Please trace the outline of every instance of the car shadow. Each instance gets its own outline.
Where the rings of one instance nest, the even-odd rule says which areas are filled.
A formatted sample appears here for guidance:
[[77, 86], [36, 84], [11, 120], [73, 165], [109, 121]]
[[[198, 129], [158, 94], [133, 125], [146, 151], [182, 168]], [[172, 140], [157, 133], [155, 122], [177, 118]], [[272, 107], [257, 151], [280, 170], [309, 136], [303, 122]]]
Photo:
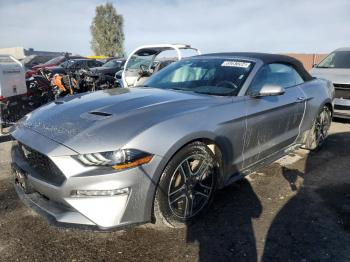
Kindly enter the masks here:
[[350, 123], [350, 119], [344, 118], [334, 117], [332, 121], [335, 122], [341, 123], [348, 124]]
[[11, 141], [12, 139], [10, 135], [0, 135], [0, 143]]
[[285, 203], [275, 216], [269, 227], [263, 246], [262, 258], [258, 258], [257, 243], [253, 228], [253, 221], [261, 216], [263, 209], [262, 202], [254, 191], [249, 181], [245, 179], [239, 181], [228, 187], [218, 191], [210, 209], [196, 223], [187, 225], [187, 242], [199, 245], [199, 261], [318, 261], [350, 261], [350, 164], [348, 160], [350, 153], [350, 132], [346, 133], [336, 133], [329, 136], [322, 149], [315, 152], [310, 152], [307, 157], [298, 161], [298, 165], [280, 167], [277, 176], [282, 176], [287, 181], [294, 196]]
[[[291, 189], [298, 192], [280, 210], [271, 224], [265, 242], [265, 246], [262, 261], [350, 261], [350, 178], [349, 174], [350, 164], [348, 160], [350, 152], [350, 132], [345, 133], [338, 133], [330, 135], [323, 148], [317, 152], [310, 152], [305, 162], [304, 171], [294, 169], [282, 168], [282, 175], [289, 182]], [[295, 182], [298, 177], [303, 178], [303, 183], [298, 190]]]
[[217, 191], [213, 202], [209, 211], [202, 216], [196, 223], [187, 225], [187, 242], [197, 242], [199, 245], [199, 261], [239, 261], [243, 258], [247, 261], [257, 261], [256, 242], [252, 225], [252, 219], [259, 217], [262, 212], [262, 206], [258, 198], [254, 192], [249, 182], [245, 178], [222, 190]]

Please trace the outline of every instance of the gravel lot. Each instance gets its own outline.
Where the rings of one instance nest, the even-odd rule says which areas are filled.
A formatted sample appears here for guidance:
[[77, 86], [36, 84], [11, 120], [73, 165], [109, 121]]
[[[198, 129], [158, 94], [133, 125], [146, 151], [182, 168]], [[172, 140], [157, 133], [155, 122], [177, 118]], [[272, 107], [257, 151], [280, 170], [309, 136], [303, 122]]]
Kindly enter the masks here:
[[157, 261], [332, 261], [350, 261], [350, 122], [341, 121], [332, 123], [331, 133], [327, 142], [321, 151], [314, 153], [300, 150], [276, 162], [268, 167], [229, 187], [218, 192], [210, 212], [197, 223], [183, 230], [161, 230], [149, 225], [140, 226], [130, 229], [106, 233], [59, 229], [48, 225], [46, 221], [24, 206], [18, 199], [12, 185], [9, 156], [10, 142], [6, 137], [0, 137], [0, 261]]

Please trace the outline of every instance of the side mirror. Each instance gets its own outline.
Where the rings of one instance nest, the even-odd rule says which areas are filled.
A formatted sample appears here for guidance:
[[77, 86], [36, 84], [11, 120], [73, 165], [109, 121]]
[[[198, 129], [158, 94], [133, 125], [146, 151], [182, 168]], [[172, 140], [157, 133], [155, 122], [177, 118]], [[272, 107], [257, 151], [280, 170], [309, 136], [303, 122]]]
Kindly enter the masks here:
[[312, 65], [312, 69], [313, 68], [317, 67], [318, 64], [316, 63]]
[[284, 88], [282, 86], [276, 85], [271, 85], [267, 84], [269, 85], [264, 85], [258, 94], [253, 95], [253, 97], [258, 97], [275, 96], [283, 95], [285, 92]]

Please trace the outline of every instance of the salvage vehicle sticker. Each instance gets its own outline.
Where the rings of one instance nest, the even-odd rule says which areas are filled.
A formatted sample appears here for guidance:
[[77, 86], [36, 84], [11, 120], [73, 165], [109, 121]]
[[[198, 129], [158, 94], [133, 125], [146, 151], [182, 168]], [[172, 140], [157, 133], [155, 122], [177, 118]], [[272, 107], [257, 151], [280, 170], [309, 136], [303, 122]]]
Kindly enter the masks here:
[[230, 60], [232, 61], [224, 61], [221, 65], [221, 66], [232, 67], [248, 68], [251, 64], [252, 63], [239, 61], [234, 61]]

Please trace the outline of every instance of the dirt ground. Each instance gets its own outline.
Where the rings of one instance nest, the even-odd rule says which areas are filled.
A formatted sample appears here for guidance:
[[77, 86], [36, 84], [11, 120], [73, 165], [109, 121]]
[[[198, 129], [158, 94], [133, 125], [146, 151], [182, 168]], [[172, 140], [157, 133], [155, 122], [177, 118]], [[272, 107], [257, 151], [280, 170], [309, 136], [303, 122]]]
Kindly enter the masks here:
[[13, 188], [10, 173], [9, 149], [11, 144], [6, 137], [0, 137], [0, 261], [350, 261], [350, 122], [341, 121], [332, 124], [331, 133], [323, 149], [315, 153], [300, 150], [278, 161], [257, 173], [217, 193], [211, 209], [208, 214], [193, 225], [181, 230], [161, 230], [148, 225], [107, 233], [58, 229], [51, 226], [44, 220], [26, 207], [20, 202]]

